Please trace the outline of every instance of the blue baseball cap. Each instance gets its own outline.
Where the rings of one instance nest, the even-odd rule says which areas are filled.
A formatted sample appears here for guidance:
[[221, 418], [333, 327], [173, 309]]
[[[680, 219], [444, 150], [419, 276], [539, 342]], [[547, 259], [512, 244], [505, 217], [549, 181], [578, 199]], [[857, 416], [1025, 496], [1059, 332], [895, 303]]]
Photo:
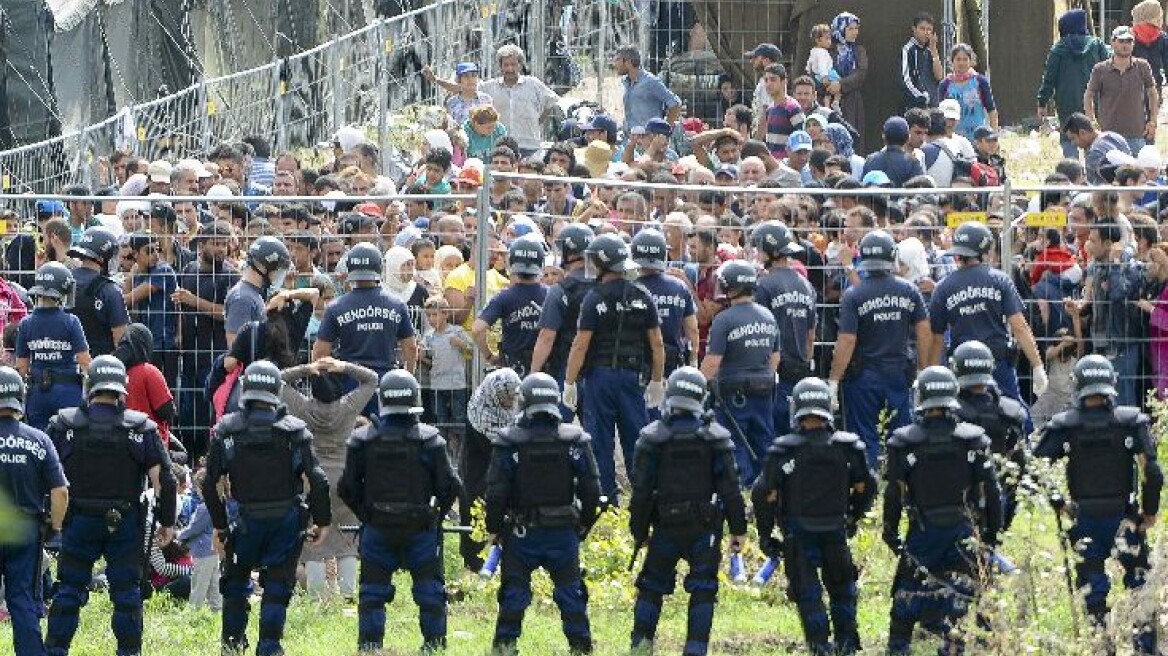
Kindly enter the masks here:
[[671, 125], [663, 119], [659, 118], [652, 118], [645, 125], [646, 134], [667, 136], [671, 135], [673, 130]]
[[56, 215], [64, 216], [68, 214], [63, 202], [59, 200], [37, 200], [35, 206], [35, 210], [37, 215], [51, 216]]
[[899, 116], [893, 116], [886, 120], [883, 126], [883, 134], [886, 139], [898, 140], [900, 141], [907, 140], [909, 133], [909, 127], [907, 121], [903, 118]]
[[737, 165], [730, 164], [724, 164], [715, 169], [715, 177], [722, 176], [728, 177], [737, 181], [739, 174]]
[[798, 130], [789, 135], [788, 140], [788, 151], [793, 152], [804, 150], [809, 151], [813, 149], [812, 137], [806, 131]]
[[580, 132], [593, 131], [593, 130], [600, 131], [602, 130], [611, 133], [615, 133], [618, 128], [616, 121], [606, 114], [599, 114], [592, 117], [590, 121], [579, 126]]
[[865, 187], [891, 187], [892, 183], [889, 177], [884, 171], [878, 170], [873, 170], [863, 176], [861, 183]]
[[468, 74], [478, 74], [480, 70], [476, 63], [470, 62], [461, 62], [456, 65], [455, 72], [456, 78]]

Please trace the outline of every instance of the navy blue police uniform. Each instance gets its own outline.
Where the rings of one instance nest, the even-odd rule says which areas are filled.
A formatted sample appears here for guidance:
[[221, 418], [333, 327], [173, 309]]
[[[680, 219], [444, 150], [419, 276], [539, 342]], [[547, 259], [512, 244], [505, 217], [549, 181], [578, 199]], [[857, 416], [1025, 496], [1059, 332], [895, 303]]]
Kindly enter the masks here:
[[72, 306], [69, 311], [79, 319], [89, 343], [90, 353], [94, 356], [112, 354], [117, 346], [112, 331], [129, 326], [130, 321], [122, 292], [117, 284], [105, 273], [110, 261], [118, 252], [117, 237], [104, 228], [92, 226], [84, 232], [79, 242], [69, 249], [69, 255], [94, 263], [100, 267], [101, 271], [85, 266], [79, 266], [73, 270], [77, 293]]
[[521, 388], [521, 416], [517, 424], [496, 436], [485, 495], [487, 532], [497, 536], [502, 546], [501, 585], [498, 594], [499, 609], [494, 638], [494, 648], [513, 652], [521, 631], [524, 614], [531, 602], [531, 573], [542, 566], [553, 582], [553, 598], [560, 610], [563, 630], [572, 653], [591, 653], [592, 641], [587, 611], [587, 593], [580, 568], [579, 551], [581, 541], [597, 518], [600, 498], [597, 467], [588, 435], [577, 426], [561, 423], [558, 407], [559, 386], [546, 374], [531, 374], [525, 382], [527, 393]]
[[392, 602], [396, 592], [392, 577], [398, 570], [408, 570], [413, 580], [412, 593], [418, 608], [424, 650], [444, 648], [447, 630], [447, 603], [442, 560], [441, 521], [461, 493], [462, 485], [450, 461], [443, 438], [435, 427], [417, 422], [421, 408], [420, 387], [410, 374], [398, 369], [383, 376], [379, 389], [381, 414], [377, 423], [355, 430], [348, 443], [346, 463], [338, 488], [339, 496], [363, 523], [359, 540], [361, 562], [358, 617], [358, 647], [364, 651], [381, 650], [384, 641], [387, 604]]
[[[964, 642], [958, 626], [976, 592], [975, 583], [980, 557], [973, 543], [975, 535], [992, 550], [1001, 527], [1000, 490], [991, 454], [989, 438], [980, 427], [957, 421], [957, 379], [943, 367], [928, 367], [917, 377], [917, 416], [914, 423], [896, 430], [889, 440], [883, 513], [883, 540], [900, 557], [892, 588], [888, 650], [890, 654], [910, 654], [914, 624], [941, 637], [943, 645], [939, 653], [962, 653]], [[898, 530], [906, 505], [910, 513], [907, 537], [902, 541]], [[970, 517], [980, 517], [983, 526], [976, 527]], [[945, 410], [939, 415], [925, 414], [934, 409]]]
[[689, 564], [683, 587], [689, 596], [687, 629], [683, 652], [687, 656], [703, 656], [707, 653], [719, 584], [718, 577], [724, 521], [733, 535], [746, 534], [746, 514], [729, 432], [703, 411], [706, 381], [698, 370], [687, 367], [676, 371], [668, 382], [663, 418], [648, 425], [641, 433], [636, 448], [631, 479], [632, 487], [629, 524], [635, 544], [648, 546], [642, 569], [636, 581], [637, 593], [631, 642], [634, 649], [653, 644], [665, 595], [674, 593], [679, 560]]
[[[79, 406], [82, 401], [82, 377], [78, 370], [76, 357], [89, 351], [88, 342], [80, 321], [61, 308], [75, 287], [72, 275], [64, 266], [57, 263], [49, 263], [37, 270], [35, 283], [28, 292], [38, 305], [17, 327], [16, 354], [19, 365], [23, 366], [31, 383], [26, 402], [26, 415], [29, 425], [41, 430], [45, 429], [50, 418], [61, 408]], [[58, 300], [55, 307], [39, 305], [41, 296]]]
[[[664, 235], [656, 229], [646, 228], [637, 233], [631, 244], [632, 258], [639, 265], [641, 273], [638, 282], [649, 291], [657, 308], [659, 318], [665, 357], [663, 376], [667, 377], [680, 367], [690, 364], [696, 354], [696, 344], [689, 344], [685, 330], [686, 320], [693, 318], [696, 327], [696, 308], [693, 295], [689, 287], [675, 276], [663, 273], [667, 266], [668, 248]], [[649, 408], [650, 418], [654, 420], [661, 418], [659, 408]]]
[[[1135, 590], [1144, 587], [1150, 566], [1145, 522], [1158, 514], [1164, 476], [1156, 459], [1156, 444], [1151, 434], [1149, 417], [1134, 407], [1116, 405], [1115, 373], [1108, 360], [1099, 355], [1089, 355], [1080, 360], [1075, 369], [1078, 400], [1077, 407], [1057, 415], [1044, 428], [1034, 456], [1054, 460], [1067, 458], [1066, 473], [1074, 522], [1068, 536], [1080, 559], [1075, 566], [1076, 586], [1086, 590], [1085, 603], [1088, 613], [1099, 628], [1105, 626], [1109, 612], [1107, 600], [1111, 585], [1105, 566], [1107, 558], [1115, 555], [1124, 572], [1123, 581], [1126, 589]], [[1137, 655], [1157, 655], [1155, 617], [1138, 621], [1133, 634], [1133, 646]], [[1096, 394], [1107, 396], [1105, 403], [1090, 408], [1082, 400]], [[1136, 472], [1143, 468], [1142, 485]], [[1060, 503], [1055, 512], [1066, 510]]]
[[541, 312], [548, 294], [548, 287], [537, 281], [515, 284], [503, 290], [491, 298], [478, 317], [490, 326], [501, 320], [502, 338], [499, 346], [502, 366], [510, 367], [523, 377], [529, 371], [533, 352], [540, 331]]
[[[125, 367], [112, 356], [98, 356], [89, 367], [89, 404], [62, 410], [51, 419], [47, 432], [57, 449], [70, 485], [69, 509], [62, 531], [57, 573], [57, 587], [49, 615], [45, 643], [47, 655], [66, 656], [79, 625], [79, 610], [87, 604], [94, 562], [104, 559], [113, 609], [112, 627], [119, 656], [141, 654], [143, 626], [141, 593], [143, 534], [147, 510], [140, 505], [149, 472], [157, 466], [160, 485], [155, 516], [163, 527], [173, 527], [176, 515], [177, 495], [170, 459], [155, 425], [145, 414], [125, 409], [123, 405], [92, 402], [93, 395], [104, 390], [125, 393]], [[120, 370], [120, 383], [102, 376], [117, 377]]]
[[[861, 647], [857, 625], [858, 575], [847, 540], [855, 534], [857, 523], [870, 509], [877, 493], [877, 481], [867, 459], [865, 445], [856, 434], [834, 430], [828, 386], [820, 379], [808, 378], [793, 388], [792, 404], [794, 411], [792, 432], [777, 438], [768, 451], [762, 473], [751, 490], [762, 548], [770, 558], [782, 558], [788, 582], [787, 596], [797, 607], [808, 647], [813, 655], [853, 654]], [[804, 428], [802, 418], [817, 415], [824, 423], [815, 429]], [[831, 621], [822, 599], [825, 587], [830, 601]], [[781, 542], [772, 536], [776, 525], [782, 530]], [[835, 641], [831, 640], [833, 624]]]
[[[563, 387], [569, 353], [577, 332], [580, 314], [585, 298], [595, 286], [595, 281], [586, 277], [582, 267], [567, 273], [561, 282], [551, 286], [548, 290], [539, 320], [538, 329], [552, 331], [555, 335], [550, 354], [542, 370], [554, 377]], [[574, 411], [562, 405], [561, 410], [567, 422], [574, 418]], [[586, 391], [582, 384], [578, 393], [581, 399], [586, 398]]]
[[[301, 419], [288, 415], [285, 407], [279, 400], [280, 370], [268, 361], [258, 361], [249, 365], [242, 375], [241, 411], [223, 416], [214, 429], [216, 439], [211, 443], [202, 493], [215, 530], [223, 539], [226, 554], [220, 585], [223, 600], [222, 645], [228, 649], [245, 649], [252, 569], [263, 569], [263, 594], [260, 608], [258, 654], [264, 656], [283, 653], [281, 646], [287, 607], [296, 586], [296, 570], [304, 541], [303, 479], [307, 477], [310, 487], [306, 502], [313, 525], [326, 527], [332, 521], [327, 478], [314, 452], [311, 433]], [[228, 481], [234, 513], [230, 522], [227, 501], [219, 493], [224, 478]]]
[[[46, 434], [21, 422], [13, 415], [0, 417], [0, 489], [7, 503], [11, 503], [23, 521], [10, 528], [11, 532], [0, 546], [0, 580], [3, 584], [5, 599], [11, 619], [14, 652], [16, 656], [42, 656], [45, 652], [38, 620], [42, 610], [41, 580], [42, 544], [39, 530], [47, 511], [45, 500], [52, 490], [67, 487], [67, 482], [55, 446]], [[1, 402], [14, 400], [10, 392], [0, 390]], [[23, 388], [15, 371], [9, 370], [14, 379], [23, 396]]]
[[812, 374], [811, 360], [814, 344], [810, 339], [811, 332], [816, 328], [818, 315], [816, 309], [816, 293], [807, 279], [792, 269], [779, 267], [760, 277], [754, 297], [756, 303], [770, 310], [776, 322], [780, 337], [779, 343], [781, 356], [776, 386], [773, 427], [777, 434], [787, 431], [790, 427], [789, 405], [791, 392], [797, 382]]

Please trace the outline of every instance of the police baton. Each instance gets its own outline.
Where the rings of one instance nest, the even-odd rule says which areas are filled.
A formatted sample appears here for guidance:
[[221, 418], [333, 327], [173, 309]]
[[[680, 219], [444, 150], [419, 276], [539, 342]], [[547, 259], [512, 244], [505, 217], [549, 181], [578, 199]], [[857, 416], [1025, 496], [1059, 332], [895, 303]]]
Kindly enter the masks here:
[[1059, 544], [1062, 555], [1065, 584], [1068, 590], [1073, 632], [1076, 639], [1080, 637], [1080, 630], [1078, 612], [1076, 601], [1076, 590], [1071, 572], [1069, 537], [1064, 528], [1063, 517], [1063, 511], [1066, 506], [1066, 500], [1059, 494], [1055, 494], [1050, 497], [1050, 502], [1054, 511]]
[[639, 553], [644, 546], [645, 541], [639, 541], [634, 546], [627, 568], [627, 572], [630, 573], [634, 572], [637, 559]]
[[759, 455], [753, 448], [737, 420], [728, 407], [721, 393], [719, 385], [715, 382], [711, 382], [709, 386], [712, 398], [725, 414], [737, 439], [741, 442], [751, 459], [757, 463], [761, 462]]

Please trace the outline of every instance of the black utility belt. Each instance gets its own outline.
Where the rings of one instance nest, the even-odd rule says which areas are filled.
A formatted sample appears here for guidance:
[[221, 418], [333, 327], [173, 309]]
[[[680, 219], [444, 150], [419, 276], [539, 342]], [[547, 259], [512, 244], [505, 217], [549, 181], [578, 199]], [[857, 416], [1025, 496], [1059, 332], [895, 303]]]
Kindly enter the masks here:
[[139, 506], [139, 501], [115, 500], [81, 499], [70, 499], [68, 509], [70, 513], [88, 516], [103, 516], [112, 510], [123, 514], [135, 509]]
[[626, 370], [634, 371], [639, 373], [648, 362], [646, 358], [640, 355], [636, 355], [610, 356], [603, 356], [595, 357], [591, 366], [594, 368], [604, 368]]
[[728, 383], [718, 383], [719, 391], [723, 395], [768, 396], [774, 394], [775, 384], [773, 379], [768, 380], [763, 380], [743, 381]]
[[658, 501], [655, 508], [656, 525], [666, 528], [695, 527], [706, 528], [721, 521], [719, 508], [708, 500], [682, 500], [680, 501]]
[[31, 382], [39, 386], [44, 390], [55, 384], [71, 384], [82, 385], [84, 380], [81, 374], [74, 372], [67, 372], [48, 370], [42, 370], [37, 372], [33, 372], [30, 377]]
[[298, 506], [300, 502], [299, 498], [295, 498], [288, 500], [284, 500], [260, 502], [239, 502], [240, 515], [246, 518], [263, 519], [270, 519], [282, 517], [292, 508]]
[[564, 505], [560, 506], [542, 506], [517, 510], [510, 515], [510, 523], [516, 527], [537, 528], [552, 528], [575, 527], [579, 522], [579, 512], [574, 505]]

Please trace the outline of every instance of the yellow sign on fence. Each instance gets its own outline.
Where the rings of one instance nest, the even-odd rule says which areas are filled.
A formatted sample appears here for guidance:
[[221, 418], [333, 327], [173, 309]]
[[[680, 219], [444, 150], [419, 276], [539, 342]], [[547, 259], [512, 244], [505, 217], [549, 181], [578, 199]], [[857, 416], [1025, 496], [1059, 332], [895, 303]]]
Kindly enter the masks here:
[[1027, 227], [1041, 227], [1045, 228], [1054, 227], [1064, 227], [1068, 224], [1067, 213], [1062, 211], [1045, 211], [1041, 212], [1029, 212], [1025, 215], [1024, 222]]
[[988, 218], [986, 212], [976, 211], [968, 211], [964, 212], [951, 212], [946, 215], [947, 227], [954, 228], [964, 223], [974, 221], [983, 223], [987, 223]]

